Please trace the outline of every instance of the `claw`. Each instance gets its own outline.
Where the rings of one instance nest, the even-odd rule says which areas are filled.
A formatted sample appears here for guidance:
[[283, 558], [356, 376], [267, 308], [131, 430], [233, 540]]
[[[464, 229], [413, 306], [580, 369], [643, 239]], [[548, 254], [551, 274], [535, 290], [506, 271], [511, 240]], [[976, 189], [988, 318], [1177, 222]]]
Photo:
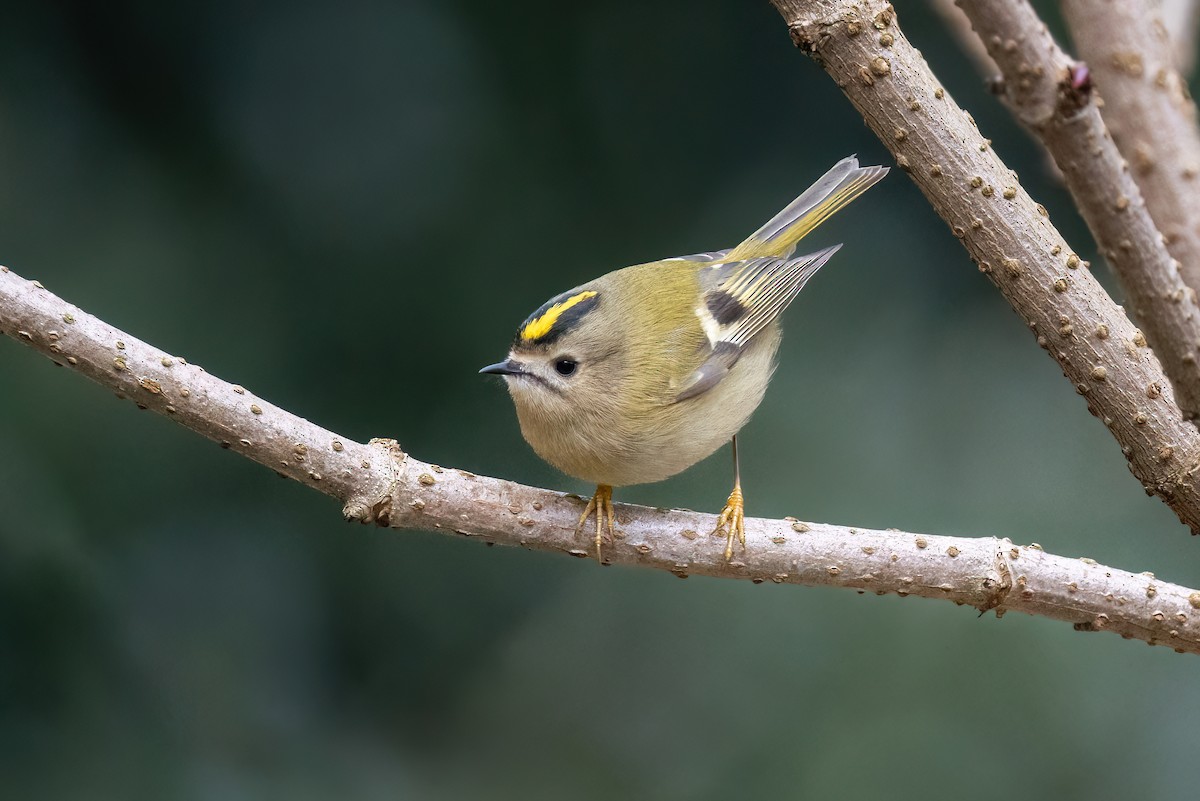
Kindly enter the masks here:
[[603, 565], [602, 548], [604, 529], [606, 523], [609, 542], [614, 540], [614, 510], [612, 502], [612, 487], [607, 485], [598, 485], [593, 496], [589, 501], [576, 527], [576, 535], [581, 533], [587, 520], [595, 512], [596, 522], [595, 542], [597, 559]]
[[719, 518], [718, 523], [713, 532], [714, 535], [725, 532], [727, 541], [724, 553], [724, 557], [727, 562], [732, 558], [733, 550], [733, 544], [735, 537], [744, 550], [746, 544], [744, 526], [744, 501], [739, 482], [735, 485]]

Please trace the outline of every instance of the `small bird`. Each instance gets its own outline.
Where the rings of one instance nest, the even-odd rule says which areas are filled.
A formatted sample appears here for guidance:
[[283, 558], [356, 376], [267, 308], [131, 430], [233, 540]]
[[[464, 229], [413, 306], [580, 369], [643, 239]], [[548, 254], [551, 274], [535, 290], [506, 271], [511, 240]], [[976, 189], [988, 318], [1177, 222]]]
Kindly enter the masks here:
[[732, 439], [735, 483], [713, 533], [726, 535], [725, 560], [732, 558], [734, 539], [745, 549], [744, 514], [736, 436], [763, 399], [781, 339], [779, 317], [806, 283], [842, 245], [791, 258], [797, 241], [888, 174], [886, 166], [861, 167], [853, 155], [841, 161], [745, 241], [732, 249], [665, 259], [619, 269], [551, 298], [523, 321], [506, 360], [481, 368], [480, 373], [502, 375], [513, 400], [523, 435], [540, 457], [566, 474], [598, 485], [577, 524], [577, 536], [595, 513], [595, 546], [599, 561], [605, 530], [611, 542], [614, 531], [612, 488], [660, 481], [687, 469]]

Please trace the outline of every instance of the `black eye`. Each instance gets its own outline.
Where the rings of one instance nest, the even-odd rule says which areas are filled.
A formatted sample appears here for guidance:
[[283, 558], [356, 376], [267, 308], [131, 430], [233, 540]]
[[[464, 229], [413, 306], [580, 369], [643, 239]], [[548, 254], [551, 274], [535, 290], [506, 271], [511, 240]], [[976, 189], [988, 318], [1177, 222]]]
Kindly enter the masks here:
[[558, 360], [554, 363], [554, 367], [557, 373], [563, 376], [570, 376], [575, 373], [578, 363], [572, 359], [564, 358]]

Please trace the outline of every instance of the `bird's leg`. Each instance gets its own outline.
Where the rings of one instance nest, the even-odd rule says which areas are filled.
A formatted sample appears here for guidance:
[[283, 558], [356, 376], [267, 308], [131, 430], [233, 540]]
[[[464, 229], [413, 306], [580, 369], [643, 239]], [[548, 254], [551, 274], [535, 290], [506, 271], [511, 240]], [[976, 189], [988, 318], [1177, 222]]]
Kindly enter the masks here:
[[736, 436], [732, 440], [732, 449], [735, 471], [734, 487], [719, 518], [718, 523], [713, 533], [718, 534], [724, 530], [727, 540], [724, 557], [727, 562], [732, 558], [734, 538], [736, 538], [744, 550], [745, 546], [744, 515], [744, 500], [740, 484], [740, 469], [738, 459]]
[[577, 535], [582, 531], [587, 520], [594, 512], [596, 516], [596, 525], [595, 542], [598, 561], [603, 562], [601, 552], [604, 529], [606, 524], [610, 544], [614, 538], [614, 510], [612, 502], [612, 487], [608, 485], [598, 485], [593, 496], [589, 501], [577, 525], [576, 530]]

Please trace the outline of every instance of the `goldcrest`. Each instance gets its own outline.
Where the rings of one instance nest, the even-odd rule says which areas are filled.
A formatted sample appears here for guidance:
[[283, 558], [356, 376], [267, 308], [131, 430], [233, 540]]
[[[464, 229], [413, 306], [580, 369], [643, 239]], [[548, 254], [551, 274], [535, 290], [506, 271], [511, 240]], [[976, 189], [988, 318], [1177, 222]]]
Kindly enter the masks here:
[[725, 560], [731, 559], [735, 539], [745, 548], [743, 499], [737, 465], [736, 435], [761, 402], [771, 376], [781, 336], [779, 317], [807, 282], [842, 245], [792, 258], [797, 241], [888, 174], [886, 166], [860, 167], [855, 156], [841, 160], [806, 191], [743, 242], [732, 249], [665, 259], [620, 269], [549, 299], [522, 323], [507, 358], [480, 371], [503, 376], [515, 405], [522, 434], [539, 456], [564, 473], [598, 485], [577, 526], [578, 534], [594, 513], [597, 559], [606, 533], [611, 541], [614, 523], [611, 488], [659, 481], [681, 472], [732, 440], [735, 466], [734, 486], [713, 532], [725, 534]]

